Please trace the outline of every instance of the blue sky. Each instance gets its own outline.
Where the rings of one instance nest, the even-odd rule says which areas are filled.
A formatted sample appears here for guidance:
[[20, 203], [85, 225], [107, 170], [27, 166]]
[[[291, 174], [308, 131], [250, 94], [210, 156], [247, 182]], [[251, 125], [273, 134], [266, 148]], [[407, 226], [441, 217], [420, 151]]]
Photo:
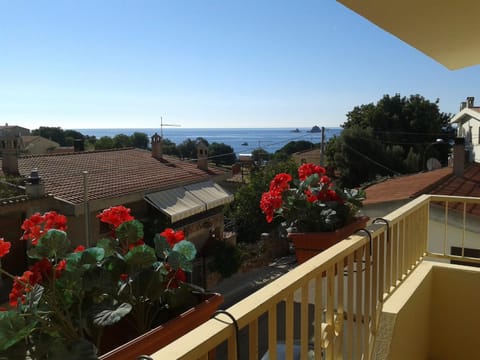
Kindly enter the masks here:
[[466, 96], [475, 96], [480, 70], [479, 66], [451, 71], [332, 0], [285, 1], [281, 0], [220, 0], [84, 1], [0, 0], [0, 122], [34, 129], [40, 126], [59, 126], [63, 128], [149, 128], [159, 126], [160, 120], [185, 127], [310, 127], [314, 125], [336, 127], [345, 122], [345, 114], [355, 106], [377, 101], [385, 94], [420, 94], [433, 101], [439, 98], [440, 111], [455, 113]]

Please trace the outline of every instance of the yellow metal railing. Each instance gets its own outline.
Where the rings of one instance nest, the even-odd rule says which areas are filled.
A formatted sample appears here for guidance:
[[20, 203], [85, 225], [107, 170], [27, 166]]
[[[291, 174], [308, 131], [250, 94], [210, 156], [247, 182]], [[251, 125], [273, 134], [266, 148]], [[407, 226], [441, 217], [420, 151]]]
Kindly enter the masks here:
[[[430, 208], [439, 202], [454, 201], [479, 202], [479, 199], [430, 196], [421, 196], [381, 219], [376, 219], [368, 226], [367, 231], [360, 231], [306, 262], [227, 309], [228, 315], [220, 314], [164, 348], [151, 355], [154, 360], [175, 359], [208, 359], [210, 350], [217, 349], [217, 359], [259, 359], [268, 350], [269, 359], [276, 359], [280, 352], [285, 352], [285, 359], [294, 359], [293, 354], [299, 351], [303, 360], [313, 356], [317, 359], [370, 359], [382, 305], [385, 300], [414, 269], [427, 254]], [[234, 318], [239, 330], [231, 323]]]

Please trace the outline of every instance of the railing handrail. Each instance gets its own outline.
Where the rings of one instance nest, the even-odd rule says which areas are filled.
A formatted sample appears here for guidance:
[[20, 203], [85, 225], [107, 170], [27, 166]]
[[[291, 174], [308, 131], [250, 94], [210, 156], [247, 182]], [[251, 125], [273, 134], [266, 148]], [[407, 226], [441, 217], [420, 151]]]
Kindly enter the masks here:
[[[369, 236], [360, 232], [326, 250], [310, 260], [295, 268], [251, 295], [232, 306], [227, 310], [236, 320], [240, 329], [255, 324], [260, 314], [269, 313], [276, 314], [272, 307], [284, 300], [292, 304], [293, 293], [302, 289], [302, 296], [307, 290], [309, 282], [314, 280], [316, 285], [321, 284], [323, 274], [327, 274], [327, 293], [334, 290], [328, 290], [330, 286], [334, 286], [333, 282], [335, 267], [347, 266], [349, 274], [368, 290], [360, 289], [363, 300], [352, 300], [361, 307], [356, 311], [364, 311], [363, 322], [362, 329], [369, 331], [363, 335], [369, 339], [362, 345], [356, 344], [356, 350], [363, 348], [361, 356], [369, 360], [375, 338], [377, 320], [382, 308], [382, 303], [406, 278], [427, 254], [429, 208], [431, 201], [450, 201], [480, 203], [478, 198], [435, 195], [422, 195], [382, 218], [388, 222], [388, 228], [382, 224], [372, 224], [368, 226]], [[185, 336], [179, 339], [152, 355], [153, 359], [183, 359], [208, 358], [204, 355], [227, 339], [229, 346], [234, 346], [234, 328], [227, 317], [220, 319], [211, 319]], [[361, 263], [363, 258], [365, 275], [352, 272], [352, 262]], [[333, 316], [335, 310], [330, 303], [326, 308], [330, 316], [325, 328], [332, 325], [338, 318]], [[358, 324], [355, 326], [357, 337], [361, 330]], [[228, 359], [237, 357], [232, 352]], [[343, 312], [343, 304], [339, 304], [339, 308]], [[341, 284], [351, 281], [346, 278]], [[333, 360], [333, 354], [326, 357]], [[370, 237], [375, 240], [371, 244]], [[302, 297], [302, 310], [304, 305]]]

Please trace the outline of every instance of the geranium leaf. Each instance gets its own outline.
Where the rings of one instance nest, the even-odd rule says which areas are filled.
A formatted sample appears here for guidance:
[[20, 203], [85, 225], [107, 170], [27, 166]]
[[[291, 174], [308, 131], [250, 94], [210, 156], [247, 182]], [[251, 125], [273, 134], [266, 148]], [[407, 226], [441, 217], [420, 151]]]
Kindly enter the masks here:
[[116, 307], [103, 309], [93, 316], [93, 323], [98, 326], [102, 327], [115, 324], [119, 321], [131, 311], [132, 307], [129, 303], [123, 303]]
[[105, 251], [103, 248], [99, 247], [92, 247], [87, 249], [81, 253], [81, 263], [84, 264], [95, 264], [103, 259], [105, 255]]
[[102, 238], [97, 242], [96, 246], [104, 249], [105, 253], [105, 257], [106, 257], [113, 255], [115, 252], [115, 244], [113, 240], [114, 239], [106, 238]]
[[136, 274], [133, 278], [131, 284], [133, 294], [138, 298], [142, 298], [150, 300], [155, 300], [160, 298], [164, 290], [164, 274], [159, 270], [154, 270], [153, 268], [149, 268], [141, 271]]
[[63, 231], [55, 229], [50, 229], [47, 233], [40, 238], [36, 246], [29, 249], [28, 253], [28, 257], [41, 259], [44, 258], [51, 258], [56, 257], [60, 258], [64, 258], [70, 248], [70, 243], [67, 237], [67, 233]]
[[167, 239], [159, 234], [156, 234], [154, 238], [155, 250], [158, 257], [163, 259], [167, 255], [168, 255], [171, 250], [170, 244], [168, 243]]
[[132, 220], [123, 223], [117, 227], [115, 231], [116, 235], [121, 243], [132, 244], [136, 243], [139, 239], [143, 239], [144, 234], [143, 227], [142, 223], [137, 220]]
[[[154, 250], [150, 247], [146, 245], [140, 245], [135, 247], [131, 250], [125, 255], [125, 260], [127, 264], [130, 269], [144, 268], [145, 267], [152, 266], [157, 259]], [[128, 272], [131, 273], [131, 271]]]
[[34, 329], [36, 325], [36, 321], [28, 322], [22, 315], [15, 311], [2, 311], [0, 314], [0, 350], [2, 351], [7, 349], [19, 342], [25, 339]]
[[172, 250], [180, 253], [185, 257], [187, 261], [190, 261], [194, 259], [196, 255], [196, 249], [194, 244], [189, 241], [185, 240], [183, 240], [175, 244]]
[[192, 271], [192, 262], [185, 257], [182, 253], [176, 251], [172, 251], [169, 256], [168, 258], [168, 262], [173, 269], [176, 270], [181, 269], [185, 271], [190, 272]]

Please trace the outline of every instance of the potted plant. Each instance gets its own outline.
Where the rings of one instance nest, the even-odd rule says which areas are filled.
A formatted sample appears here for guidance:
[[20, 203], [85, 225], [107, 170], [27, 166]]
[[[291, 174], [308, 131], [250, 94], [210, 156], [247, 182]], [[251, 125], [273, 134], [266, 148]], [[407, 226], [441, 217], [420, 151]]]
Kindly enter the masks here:
[[369, 218], [357, 215], [365, 196], [364, 190], [359, 189], [350, 189], [338, 187], [327, 174], [324, 167], [306, 162], [298, 168], [298, 179], [294, 179], [290, 174], [282, 173], [276, 175], [270, 184], [269, 191], [262, 194], [260, 206], [266, 217], [267, 222], [272, 222], [275, 216], [282, 218], [287, 229], [289, 238], [293, 241], [296, 253], [297, 261], [301, 263], [352, 234], [356, 230], [365, 226]]
[[[13, 279], [13, 285], [9, 297], [10, 308], [0, 312], [0, 356], [5, 355], [9, 358], [97, 359], [100, 353], [106, 352], [158, 326], [197, 303], [202, 289], [186, 282], [185, 272], [190, 272], [196, 253], [195, 245], [184, 239], [183, 232], [170, 229], [156, 235], [150, 245], [143, 241], [143, 225], [130, 214], [130, 209], [119, 205], [103, 211], [97, 218], [110, 226], [110, 236], [103, 238], [94, 246], [87, 248], [80, 246], [73, 249], [67, 234], [66, 217], [53, 211], [41, 215], [37, 213], [26, 219], [22, 226], [23, 234], [22, 239], [31, 242], [27, 255], [34, 262], [22, 276], [13, 276], [0, 267], [0, 273]], [[7, 254], [11, 244], [0, 238], [0, 258]], [[164, 345], [149, 340], [152, 352]], [[110, 341], [119, 338], [121, 343]]]

